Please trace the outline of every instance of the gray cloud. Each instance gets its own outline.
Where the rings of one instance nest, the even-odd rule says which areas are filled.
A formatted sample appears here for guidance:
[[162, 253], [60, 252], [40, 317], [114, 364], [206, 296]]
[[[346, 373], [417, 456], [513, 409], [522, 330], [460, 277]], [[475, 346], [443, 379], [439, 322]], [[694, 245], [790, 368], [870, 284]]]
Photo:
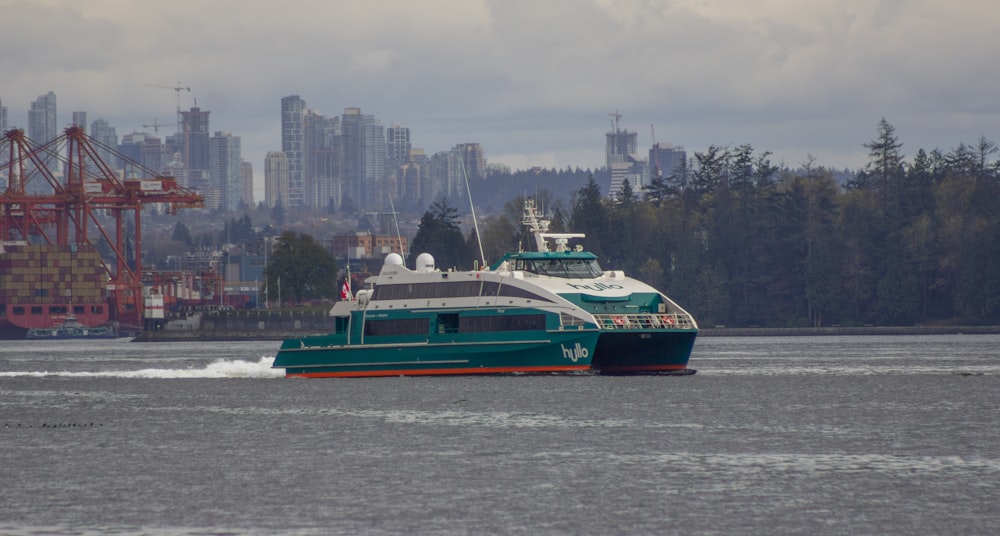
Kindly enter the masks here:
[[[154, 121], [172, 122], [178, 95], [184, 109], [194, 102], [211, 111], [211, 128], [242, 136], [245, 156], [261, 173], [264, 152], [280, 148], [279, 100], [297, 93], [322, 114], [337, 115], [348, 105], [411, 128], [415, 144], [433, 152], [466, 141], [482, 142], [489, 158], [514, 166], [601, 166], [608, 113], [621, 109], [623, 126], [639, 132], [641, 145], [650, 145], [650, 124], [655, 125], [658, 141], [683, 145], [693, 152], [717, 145], [749, 143], [791, 166], [814, 154], [823, 165], [859, 167], [867, 161], [862, 143], [872, 138], [881, 116], [893, 123], [908, 155], [920, 148], [947, 148], [985, 136], [997, 140], [1000, 121], [997, 98], [1000, 82], [992, 64], [1000, 9], [988, 2], [854, 1], [590, 1], [291, 1], [275, 3], [235, 1], [145, 3], [105, 0], [71, 4], [55, 0], [0, 0], [2, 99], [12, 124], [24, 123], [29, 104], [39, 94], [55, 90], [64, 122], [75, 109], [110, 120], [123, 133]], [[190, 93], [147, 86], [178, 84], [191, 87]]]

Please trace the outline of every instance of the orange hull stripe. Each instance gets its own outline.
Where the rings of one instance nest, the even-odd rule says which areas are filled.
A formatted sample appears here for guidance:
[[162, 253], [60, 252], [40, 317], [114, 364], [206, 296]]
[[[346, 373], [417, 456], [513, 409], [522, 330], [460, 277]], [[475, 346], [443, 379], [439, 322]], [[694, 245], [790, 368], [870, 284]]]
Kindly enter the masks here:
[[327, 372], [301, 373], [287, 373], [286, 378], [317, 378], [340, 377], [366, 377], [448, 375], [488, 374], [509, 373], [567, 372], [584, 371], [591, 370], [588, 365], [575, 365], [573, 366], [514, 367], [462, 368], [410, 369]]

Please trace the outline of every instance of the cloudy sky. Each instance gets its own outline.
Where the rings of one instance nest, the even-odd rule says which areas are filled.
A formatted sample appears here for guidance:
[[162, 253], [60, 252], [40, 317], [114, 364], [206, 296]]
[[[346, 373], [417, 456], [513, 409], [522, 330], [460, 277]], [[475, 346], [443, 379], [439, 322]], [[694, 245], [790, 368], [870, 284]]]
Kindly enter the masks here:
[[280, 149], [280, 98], [297, 93], [317, 112], [333, 117], [354, 106], [385, 124], [409, 126], [414, 145], [432, 153], [466, 142], [481, 142], [489, 160], [519, 168], [603, 165], [605, 136], [615, 110], [622, 114], [620, 126], [639, 132], [640, 148], [652, 144], [651, 124], [658, 140], [701, 152], [711, 145], [749, 144], [774, 153], [773, 162], [795, 166], [812, 154], [821, 166], [855, 168], [868, 162], [862, 144], [874, 138], [880, 117], [892, 123], [908, 157], [921, 148], [947, 150], [982, 137], [1000, 141], [1000, 31], [1000, 5], [987, 0], [757, 0], [423, 0], [334, 0], [265, 2], [240, 0], [138, 2], [127, 0], [0, 0], [0, 103], [8, 108], [9, 126], [24, 126], [31, 101], [50, 90], [57, 94], [60, 126], [68, 124], [72, 111], [87, 110], [89, 120], [107, 118], [122, 135], [155, 122], [173, 124], [177, 104], [211, 110], [211, 131], [228, 131], [242, 138], [244, 157], [253, 164], [260, 183], [265, 152]]

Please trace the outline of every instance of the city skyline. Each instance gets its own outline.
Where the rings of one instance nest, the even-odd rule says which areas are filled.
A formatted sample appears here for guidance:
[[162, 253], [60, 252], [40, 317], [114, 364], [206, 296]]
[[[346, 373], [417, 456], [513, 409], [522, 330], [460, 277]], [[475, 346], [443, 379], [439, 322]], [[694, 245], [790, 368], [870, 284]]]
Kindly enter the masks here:
[[[177, 178], [181, 185], [203, 193], [207, 207], [235, 211], [241, 203], [280, 205], [290, 208], [383, 209], [392, 205], [391, 197], [401, 206], [424, 207], [440, 196], [452, 197], [460, 193], [463, 175], [475, 180], [486, 176], [486, 159], [479, 143], [461, 143], [428, 157], [422, 148], [414, 148], [410, 142], [410, 129], [399, 124], [384, 128], [378, 118], [355, 107], [344, 108], [343, 115], [329, 117], [312, 110], [300, 96], [292, 95], [281, 98], [280, 126], [282, 134], [281, 151], [269, 151], [265, 157], [263, 186], [255, 185], [253, 164], [242, 157], [242, 137], [218, 130], [211, 136], [210, 111], [193, 106], [188, 110], [178, 109], [176, 131], [159, 133], [160, 124], [143, 125], [144, 129], [119, 135], [114, 125], [101, 117], [88, 125], [86, 111], [73, 111], [71, 125], [82, 127], [94, 140], [153, 171]], [[58, 96], [52, 91], [37, 97], [28, 113], [28, 139], [41, 146], [61, 135], [65, 129], [58, 129]], [[122, 165], [121, 159], [102, 147], [99, 156], [113, 168]]]
[[[622, 112], [621, 127], [636, 131], [641, 149], [658, 142], [683, 145], [690, 152], [749, 143], [784, 165], [797, 166], [811, 154], [821, 166], [859, 168], [868, 161], [863, 144], [873, 138], [883, 116], [896, 127], [905, 154], [1000, 137], [1000, 106], [994, 97], [1000, 87], [1000, 76], [986, 68], [999, 39], [992, 30], [996, 7], [976, 2], [951, 4], [829, 1], [808, 3], [703, 1], [645, 2], [435, 2], [431, 3], [295, 2], [278, 9], [251, 3], [178, 1], [135, 8], [131, 3], [107, 0], [78, 5], [46, 0], [0, 0], [0, 13], [9, 28], [0, 38], [6, 74], [0, 97], [10, 126], [19, 125], [30, 102], [50, 90], [60, 95], [60, 110], [87, 110], [90, 119], [104, 118], [123, 134], [157, 122], [170, 132], [177, 110], [196, 106], [213, 111], [213, 124], [242, 137], [243, 156], [254, 166], [256, 192], [261, 192], [265, 153], [281, 149], [275, 101], [298, 93], [316, 111], [329, 116], [351, 106], [412, 129], [412, 145], [433, 153], [467, 142], [481, 143], [489, 160], [517, 168], [603, 167], [611, 113]], [[36, 39], [37, 28], [46, 28], [47, 39]], [[88, 47], [76, 46], [84, 37], [96, 41]]]

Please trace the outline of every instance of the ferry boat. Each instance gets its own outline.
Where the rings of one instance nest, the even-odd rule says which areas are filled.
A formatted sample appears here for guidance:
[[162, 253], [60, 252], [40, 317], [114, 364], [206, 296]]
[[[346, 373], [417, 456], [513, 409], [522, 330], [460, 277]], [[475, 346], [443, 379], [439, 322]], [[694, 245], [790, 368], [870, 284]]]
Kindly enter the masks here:
[[603, 271], [595, 255], [578, 246], [569, 249], [568, 241], [583, 234], [548, 233], [549, 222], [539, 217], [533, 201], [525, 200], [523, 222], [535, 238], [536, 250], [510, 253], [488, 268], [466, 271], [443, 271], [436, 268], [433, 257], [425, 252], [417, 257], [415, 270], [406, 269], [399, 253], [389, 253], [371, 287], [336, 303], [330, 312], [336, 328], [330, 334], [286, 339], [277, 354], [272, 367], [285, 369], [286, 377], [332, 377], [567, 372], [595, 371], [604, 374], [693, 374], [687, 365], [698, 329], [694, 318], [662, 293], [620, 271]]
[[110, 326], [89, 326], [82, 324], [75, 316], [67, 316], [63, 322], [57, 324], [47, 328], [32, 328], [27, 330], [26, 338], [31, 339], [70, 339], [93, 338], [117, 338], [117, 334], [114, 328]]

